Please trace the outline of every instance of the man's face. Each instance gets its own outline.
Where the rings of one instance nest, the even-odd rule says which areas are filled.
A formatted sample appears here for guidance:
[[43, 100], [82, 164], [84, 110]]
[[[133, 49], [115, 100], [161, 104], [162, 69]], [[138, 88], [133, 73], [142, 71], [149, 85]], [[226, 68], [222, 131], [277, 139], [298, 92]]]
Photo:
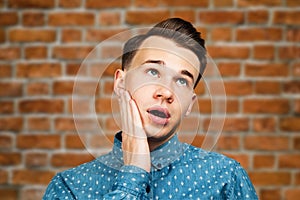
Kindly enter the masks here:
[[194, 84], [198, 76], [200, 64], [196, 55], [191, 50], [178, 46], [174, 41], [157, 36], [151, 36], [144, 41], [137, 52], [132, 61], [130, 67], [126, 70], [116, 79], [120, 78], [124, 79], [123, 86], [130, 94], [135, 101], [138, 107], [143, 125], [149, 140], [162, 141], [173, 135], [181, 122], [182, 117], [189, 114], [196, 97], [193, 91]]

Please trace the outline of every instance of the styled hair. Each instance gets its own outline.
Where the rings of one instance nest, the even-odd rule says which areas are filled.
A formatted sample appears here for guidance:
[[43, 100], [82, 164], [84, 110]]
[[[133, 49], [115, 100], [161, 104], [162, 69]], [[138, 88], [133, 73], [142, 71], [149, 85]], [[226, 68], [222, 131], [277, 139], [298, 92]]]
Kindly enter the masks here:
[[123, 70], [130, 66], [132, 60], [138, 50], [138, 49], [144, 40], [151, 36], [160, 36], [164, 38], [170, 39], [180, 46], [190, 50], [196, 55], [200, 63], [200, 67], [199, 74], [196, 80], [194, 88], [200, 80], [205, 69], [207, 63], [206, 56], [205, 41], [201, 37], [201, 33], [196, 30], [191, 23], [184, 20], [180, 18], [169, 18], [157, 24], [152, 28], [144, 35], [138, 35], [132, 38], [126, 42], [123, 49], [122, 62], [122, 68]]

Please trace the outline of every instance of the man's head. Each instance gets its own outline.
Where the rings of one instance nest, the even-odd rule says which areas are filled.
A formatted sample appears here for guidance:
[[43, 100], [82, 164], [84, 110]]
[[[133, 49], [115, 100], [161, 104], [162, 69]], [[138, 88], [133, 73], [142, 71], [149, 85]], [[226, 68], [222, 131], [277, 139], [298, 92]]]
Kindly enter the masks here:
[[204, 70], [206, 64], [205, 55], [204, 42], [200, 37], [199, 33], [193, 27], [191, 24], [180, 19], [175, 18], [164, 21], [160, 23], [153, 28], [146, 34], [137, 36], [129, 40], [124, 47], [124, 53], [122, 59], [122, 70], [117, 70], [115, 74], [114, 89], [116, 94], [120, 96], [118, 92], [125, 89], [137, 105], [142, 123], [148, 137], [154, 143], [162, 143], [176, 133], [183, 117], [189, 115], [196, 100], [196, 95], [193, 89], [201, 77], [201, 74]]
[[190, 50], [195, 53], [200, 63], [199, 70], [199, 74], [195, 82], [194, 88], [196, 87], [204, 72], [207, 63], [206, 56], [205, 41], [201, 37], [200, 33], [195, 29], [191, 23], [179, 18], [171, 18], [161, 22], [157, 24], [145, 34], [136, 36], [127, 41], [124, 46], [122, 58], [122, 69], [125, 70], [131, 66], [131, 62], [136, 53], [139, 49], [140, 45], [142, 44], [144, 40], [152, 36], [159, 36], [174, 41], [178, 45], [185, 48]]

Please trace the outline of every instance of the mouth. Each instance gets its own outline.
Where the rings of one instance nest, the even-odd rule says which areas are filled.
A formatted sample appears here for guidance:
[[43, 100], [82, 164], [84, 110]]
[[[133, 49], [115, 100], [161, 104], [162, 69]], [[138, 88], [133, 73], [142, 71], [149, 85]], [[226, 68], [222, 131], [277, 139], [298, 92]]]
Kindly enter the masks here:
[[170, 115], [169, 111], [165, 108], [159, 107], [151, 107], [153, 108], [149, 108], [147, 111], [149, 114], [149, 116], [152, 122], [154, 122], [156, 124], [162, 125], [166, 125], [169, 121]]

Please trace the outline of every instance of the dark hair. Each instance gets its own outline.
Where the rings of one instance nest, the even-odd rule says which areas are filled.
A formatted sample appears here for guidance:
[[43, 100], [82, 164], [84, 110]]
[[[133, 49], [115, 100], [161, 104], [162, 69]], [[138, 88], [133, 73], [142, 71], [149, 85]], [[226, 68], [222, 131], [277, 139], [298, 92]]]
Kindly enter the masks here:
[[196, 80], [194, 87], [195, 87], [201, 78], [204, 71], [207, 63], [206, 56], [205, 41], [201, 37], [201, 33], [196, 30], [191, 23], [179, 18], [170, 18], [161, 22], [156, 25], [145, 34], [136, 36], [132, 38], [126, 42], [123, 49], [122, 62], [122, 68], [123, 70], [129, 66], [138, 49], [144, 40], [149, 37], [155, 35], [170, 39], [175, 42], [180, 46], [188, 49], [195, 53], [200, 63], [200, 67], [199, 74]]

